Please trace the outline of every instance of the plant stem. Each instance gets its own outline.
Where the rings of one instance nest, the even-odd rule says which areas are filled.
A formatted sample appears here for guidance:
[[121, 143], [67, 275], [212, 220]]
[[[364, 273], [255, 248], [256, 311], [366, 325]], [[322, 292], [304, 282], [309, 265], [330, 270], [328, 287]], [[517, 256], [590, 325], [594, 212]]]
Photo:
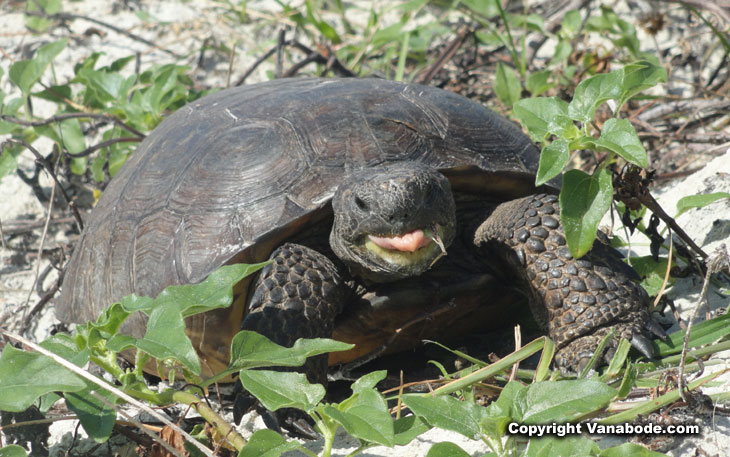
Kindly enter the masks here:
[[111, 374], [116, 379], [120, 381], [125, 372], [120, 368], [116, 362], [116, 353], [109, 350], [105, 357], [101, 357], [96, 355], [90, 355], [89, 360], [101, 368], [105, 371]]
[[183, 403], [191, 406], [209, 423], [214, 426], [223, 437], [239, 452], [245, 446], [247, 442], [241, 435], [237, 433], [233, 427], [199, 398], [195, 395], [185, 391], [177, 391], [170, 389], [171, 393], [171, 398], [173, 401]]
[[334, 443], [335, 433], [339, 425], [327, 417], [324, 413], [324, 405], [320, 404], [318, 408], [309, 414], [315, 421], [316, 427], [322, 435], [324, 439], [324, 443], [322, 453], [322, 457], [331, 457], [332, 448]]

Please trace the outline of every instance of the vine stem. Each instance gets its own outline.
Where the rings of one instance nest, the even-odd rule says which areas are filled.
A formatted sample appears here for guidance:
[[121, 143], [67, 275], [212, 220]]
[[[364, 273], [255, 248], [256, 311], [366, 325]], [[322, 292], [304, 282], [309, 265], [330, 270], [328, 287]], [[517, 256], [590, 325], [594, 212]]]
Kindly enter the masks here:
[[180, 391], [172, 390], [172, 400], [192, 406], [207, 422], [214, 426], [227, 441], [229, 441], [234, 448], [239, 451], [248, 443], [233, 427], [197, 396], [186, 391]]
[[324, 439], [324, 443], [322, 453], [322, 457], [331, 457], [331, 454], [334, 442], [335, 434], [338, 424], [331, 420], [322, 412], [324, 407], [322, 404], [320, 407], [309, 415], [315, 420], [316, 427], [322, 435]]

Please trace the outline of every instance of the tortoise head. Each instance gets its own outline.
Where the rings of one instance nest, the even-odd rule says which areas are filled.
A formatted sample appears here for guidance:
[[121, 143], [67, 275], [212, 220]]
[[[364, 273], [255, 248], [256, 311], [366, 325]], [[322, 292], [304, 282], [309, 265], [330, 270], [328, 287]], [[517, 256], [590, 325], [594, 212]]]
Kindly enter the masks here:
[[353, 273], [367, 280], [377, 282], [387, 282], [421, 274], [432, 266], [445, 252], [445, 248], [452, 242], [455, 235], [456, 220], [454, 199], [448, 179], [436, 170], [420, 163], [402, 163], [385, 167], [360, 170], [352, 174], [349, 180], [340, 185], [333, 198], [334, 221], [330, 238], [330, 244], [335, 254], [344, 261]]

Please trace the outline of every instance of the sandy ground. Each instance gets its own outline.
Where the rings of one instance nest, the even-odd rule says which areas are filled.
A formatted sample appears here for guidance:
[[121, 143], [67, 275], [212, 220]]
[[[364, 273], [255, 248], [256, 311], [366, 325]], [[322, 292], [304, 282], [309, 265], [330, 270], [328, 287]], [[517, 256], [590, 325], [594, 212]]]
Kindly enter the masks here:
[[[155, 42], [161, 47], [184, 55], [207, 39], [236, 46], [233, 81], [274, 41], [276, 25], [250, 26], [234, 31], [221, 16], [221, 3], [210, 0], [199, 2], [160, 1], [143, 3], [141, 10], [150, 14], [145, 21], [134, 11], [117, 8], [118, 3], [85, 0], [77, 2], [64, 2], [64, 11], [90, 16], [107, 21]], [[161, 50], [107, 30], [100, 34], [90, 32], [100, 27], [87, 21], [75, 20], [67, 23], [75, 39], [55, 61], [56, 78], [63, 81], [70, 76], [73, 64], [94, 51], [103, 50], [102, 62], [109, 62], [120, 57], [140, 52], [142, 64], [171, 61], [171, 57]], [[35, 262], [36, 256], [31, 255], [32, 264], [19, 260], [18, 250], [24, 242], [37, 249], [37, 237], [12, 242], [10, 248], [0, 248], [0, 317], [5, 325], [21, 321], [29, 309], [40, 298], [33, 287], [36, 276], [47, 267], [48, 261]], [[668, 213], [673, 214], [677, 200], [684, 196], [711, 192], [730, 191], [730, 151], [684, 180], [673, 181], [654, 193]], [[678, 219], [679, 224], [709, 253], [730, 239], [730, 201], [724, 200], [699, 210], [691, 210]], [[28, 186], [14, 174], [0, 180], [0, 222], [24, 219], [42, 220], [48, 210], [40, 205]], [[69, 31], [59, 28], [39, 37], [30, 35], [23, 26], [23, 19], [16, 8], [4, 4], [0, 16], [0, 48], [20, 59], [39, 42], [67, 36]], [[676, 456], [694, 455], [698, 446], [708, 455], [730, 455], [730, 422], [726, 416], [715, 415], [703, 421], [702, 436], [684, 438], [668, 455]], [[457, 442], [473, 456], [481, 455], [487, 451], [483, 443], [465, 440], [460, 435], [433, 429], [410, 445], [393, 449], [379, 447], [363, 452], [362, 456], [425, 456], [432, 443], [443, 441]], [[197, 67], [198, 54], [194, 53], [183, 59], [193, 70], [193, 77], [213, 86], [226, 86], [229, 60], [213, 54], [202, 67]], [[696, 306], [701, 285], [697, 278], [683, 278], [667, 292], [685, 316]], [[52, 455], [61, 455], [70, 443], [74, 424], [68, 420], [52, 425], [54, 447]], [[52, 304], [44, 309], [30, 333], [39, 341], [46, 337], [54, 320]], [[357, 447], [357, 441], [340, 432], [334, 455], [343, 456]], [[63, 231], [51, 230], [44, 245], [47, 250], [68, 241]], [[263, 425], [261, 419], [251, 415], [244, 420], [240, 430], [245, 436]], [[709, 295], [712, 308], [728, 307], [728, 298], [713, 290]], [[648, 253], [648, 240], [636, 237], [632, 241], [632, 251], [642, 255]], [[264, 80], [272, 65], [264, 65], [249, 78], [251, 82]], [[28, 173], [34, 168], [33, 159], [28, 153], [19, 158], [20, 166]], [[730, 389], [730, 376], [725, 376], [713, 391]], [[40, 103], [34, 107], [37, 114], [49, 114], [50, 107]], [[50, 144], [41, 140], [34, 144], [42, 151], [50, 151]], [[56, 280], [53, 270], [45, 279], [44, 284], [47, 288]], [[1, 82], [3, 90], [11, 92], [6, 75]], [[43, 176], [40, 183], [50, 192], [50, 181]], [[321, 441], [306, 444], [314, 450], [321, 448]], [[729, 354], [717, 354], [728, 365]], [[3, 59], [2, 66], [7, 76], [8, 61]], [[76, 452], [82, 452], [84, 444], [77, 443]], [[249, 3], [251, 11], [262, 3]], [[106, 452], [106, 445], [96, 450]], [[134, 2], [131, 9], [139, 9]]]

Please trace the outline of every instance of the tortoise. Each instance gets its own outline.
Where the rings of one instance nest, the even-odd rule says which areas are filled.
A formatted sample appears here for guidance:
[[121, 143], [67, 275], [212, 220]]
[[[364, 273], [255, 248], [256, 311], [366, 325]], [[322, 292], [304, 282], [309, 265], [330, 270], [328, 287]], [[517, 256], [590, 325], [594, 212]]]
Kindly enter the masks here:
[[[613, 328], [647, 356], [652, 354], [646, 292], [636, 283], [637, 275], [601, 238], [581, 260], [571, 257], [559, 219], [558, 180], [535, 188], [539, 150], [517, 126], [477, 103], [439, 88], [374, 79], [284, 79], [224, 90], [189, 103], [167, 118], [146, 138], [108, 186], [91, 215], [70, 260], [56, 310], [63, 322], [84, 322], [95, 317], [104, 307], [131, 293], [154, 296], [168, 285], [196, 283], [225, 263], [272, 261], [265, 269], [235, 285], [233, 306], [187, 319], [188, 332], [210, 373], [227, 366], [231, 337], [241, 329], [254, 330], [285, 346], [302, 337], [329, 337], [357, 344], [353, 350], [330, 355], [329, 365], [411, 347], [425, 337], [446, 338], [514, 316], [516, 299], [527, 295], [534, 318], [557, 344], [556, 366], [575, 371], [590, 358], [600, 339]], [[141, 337], [145, 328], [143, 319], [129, 320], [124, 330]]]

